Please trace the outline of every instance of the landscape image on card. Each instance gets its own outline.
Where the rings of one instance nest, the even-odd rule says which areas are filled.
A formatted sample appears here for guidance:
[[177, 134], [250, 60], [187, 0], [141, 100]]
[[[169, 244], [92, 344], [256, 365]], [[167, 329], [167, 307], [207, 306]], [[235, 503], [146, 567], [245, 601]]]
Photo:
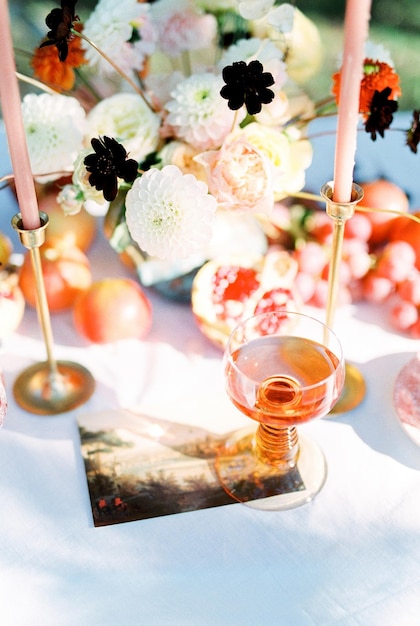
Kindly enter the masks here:
[[79, 429], [81, 446], [95, 526], [99, 526], [185, 512], [228, 504], [234, 502], [220, 486], [214, 470], [214, 456], [222, 439], [203, 429], [122, 411], [86, 415], [79, 418]]

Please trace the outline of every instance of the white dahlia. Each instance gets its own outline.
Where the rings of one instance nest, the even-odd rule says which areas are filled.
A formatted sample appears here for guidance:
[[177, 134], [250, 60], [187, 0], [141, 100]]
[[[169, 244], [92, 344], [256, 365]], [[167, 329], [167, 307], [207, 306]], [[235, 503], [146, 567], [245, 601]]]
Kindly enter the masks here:
[[221, 77], [208, 73], [202, 73], [193, 75], [183, 80], [171, 93], [171, 98], [166, 106], [168, 113], [166, 120], [166, 124], [171, 127], [177, 138], [191, 144], [194, 148], [200, 151], [208, 150], [220, 146], [232, 128], [235, 112], [229, 109], [226, 102], [219, 94], [223, 84]]
[[143, 251], [147, 252], [150, 256], [168, 260], [182, 259], [201, 251], [208, 243], [212, 235], [212, 225], [217, 205], [216, 201], [208, 192], [207, 185], [189, 174], [183, 175], [177, 166], [169, 165], [160, 170], [153, 168], [135, 180], [132, 187], [127, 194], [126, 203], [126, 221], [131, 235]]
[[86, 127], [86, 116], [84, 110], [76, 98], [60, 95], [45, 94], [28, 94], [23, 98], [22, 107], [22, 112], [32, 172], [37, 179], [43, 182], [53, 181], [61, 177], [64, 171], [72, 172], [74, 161], [83, 145], [83, 139]]
[[[111, 58], [114, 63], [127, 74], [134, 70], [139, 71], [143, 68], [145, 58], [154, 51], [156, 44], [156, 32], [152, 26], [150, 15], [150, 8], [148, 3], [140, 3], [135, 0], [100, 0], [84, 25], [84, 34], [98, 48]], [[101, 75], [115, 75], [115, 70], [94, 48], [84, 41], [85, 55], [90, 67], [98, 70]], [[130, 43], [135, 28], [139, 34], [139, 40], [135, 43]]]

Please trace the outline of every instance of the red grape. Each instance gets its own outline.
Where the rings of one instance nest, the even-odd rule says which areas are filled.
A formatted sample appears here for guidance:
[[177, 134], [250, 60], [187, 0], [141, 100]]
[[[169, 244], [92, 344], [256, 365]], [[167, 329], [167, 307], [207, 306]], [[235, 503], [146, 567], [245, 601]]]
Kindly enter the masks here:
[[402, 300], [411, 302], [416, 305], [420, 305], [420, 271], [415, 270], [410, 277], [404, 280], [398, 284], [397, 291]]
[[392, 324], [396, 329], [405, 331], [415, 324], [417, 321], [419, 316], [418, 315], [417, 307], [413, 304], [407, 301], [399, 301], [391, 310], [390, 316], [390, 320]]
[[308, 273], [299, 271], [296, 276], [294, 283], [304, 303], [308, 303], [314, 295], [316, 283], [316, 280], [314, 276]]
[[328, 260], [328, 256], [326, 248], [322, 245], [314, 241], [309, 241], [304, 245], [296, 249], [294, 255], [294, 256], [298, 263], [300, 271], [316, 276], [321, 274]]
[[394, 290], [394, 285], [392, 281], [386, 277], [378, 276], [375, 271], [370, 271], [363, 280], [363, 293], [364, 297], [368, 302], [377, 303], [385, 301]]
[[378, 261], [377, 268], [377, 274], [389, 279], [394, 282], [398, 283], [407, 278], [415, 266], [416, 258], [415, 252], [411, 245], [403, 241], [395, 241], [387, 244], [384, 249]]
[[409, 329], [409, 333], [412, 338], [415, 339], [420, 339], [420, 317]]
[[345, 226], [344, 235], [345, 239], [355, 239], [364, 241], [368, 241], [371, 235], [372, 231], [372, 225], [369, 219], [365, 214], [359, 213], [355, 213], [352, 218], [347, 221]]

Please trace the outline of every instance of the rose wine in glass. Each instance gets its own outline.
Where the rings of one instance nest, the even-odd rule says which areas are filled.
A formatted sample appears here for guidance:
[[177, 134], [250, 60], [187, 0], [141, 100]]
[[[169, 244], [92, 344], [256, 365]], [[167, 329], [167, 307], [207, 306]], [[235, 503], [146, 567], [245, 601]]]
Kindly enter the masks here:
[[231, 335], [224, 353], [224, 367], [227, 393], [235, 406], [244, 414], [259, 423], [257, 429], [240, 431], [230, 436], [216, 458], [216, 469], [223, 488], [236, 500], [257, 508], [277, 510], [295, 507], [311, 500], [323, 486], [326, 476], [326, 465], [323, 453], [315, 443], [297, 434], [296, 426], [327, 414], [339, 398], [344, 382], [344, 362], [339, 339], [324, 323], [305, 315], [281, 310], [256, 315], [240, 323]]

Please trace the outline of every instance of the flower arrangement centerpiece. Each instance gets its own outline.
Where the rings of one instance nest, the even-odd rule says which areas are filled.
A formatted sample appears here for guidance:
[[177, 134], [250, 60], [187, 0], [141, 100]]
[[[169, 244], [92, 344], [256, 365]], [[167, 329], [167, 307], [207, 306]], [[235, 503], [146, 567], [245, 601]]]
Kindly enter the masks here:
[[[315, 106], [299, 86], [301, 75], [308, 76], [319, 66], [321, 48], [317, 28], [290, 4], [279, 7], [275, 27], [266, 19], [251, 21], [247, 2], [193, 0], [144, 2], [100, 0], [91, 14], [82, 22], [76, 14], [76, 2], [64, 1], [45, 18], [49, 31], [32, 58], [34, 76], [45, 88], [45, 93], [25, 95], [23, 112], [33, 173], [39, 182], [48, 183], [68, 172], [72, 180], [61, 188], [58, 199], [66, 213], [76, 213], [82, 206], [107, 215], [112, 245], [122, 249], [130, 237], [148, 261], [140, 265], [140, 278], [146, 283], [192, 270], [222, 249], [265, 251], [266, 239], [257, 216], [270, 214], [276, 201], [302, 189], [312, 157], [312, 146], [305, 136], [307, 123], [315, 116]], [[307, 44], [289, 48], [289, 42], [304, 38]], [[240, 229], [238, 237], [230, 237], [234, 228]]]
[[[79, 19], [76, 0], [64, 0], [46, 16], [48, 32], [32, 56], [33, 77], [44, 92], [24, 96], [23, 113], [33, 174], [43, 184], [68, 176], [72, 179], [61, 187], [57, 198], [66, 213], [75, 213], [83, 206], [104, 216], [112, 246], [119, 251], [136, 248], [140, 281], [147, 285], [195, 270], [222, 251], [266, 253], [267, 245], [266, 224], [283, 198], [298, 196], [305, 184], [305, 172], [314, 157], [307, 126], [315, 117], [334, 114], [340, 97], [340, 70], [334, 75], [331, 96], [317, 104], [304, 91], [304, 81], [318, 71], [322, 60], [322, 46], [317, 27], [292, 4], [253, 0], [160, 0], [152, 2], [100, 0], [87, 18]], [[365, 71], [361, 87], [360, 110], [361, 122], [374, 141], [390, 127], [400, 94], [399, 78], [389, 57], [380, 46], [367, 45]], [[406, 131], [408, 145], [415, 153], [420, 136], [418, 111], [414, 113], [412, 126]]]

